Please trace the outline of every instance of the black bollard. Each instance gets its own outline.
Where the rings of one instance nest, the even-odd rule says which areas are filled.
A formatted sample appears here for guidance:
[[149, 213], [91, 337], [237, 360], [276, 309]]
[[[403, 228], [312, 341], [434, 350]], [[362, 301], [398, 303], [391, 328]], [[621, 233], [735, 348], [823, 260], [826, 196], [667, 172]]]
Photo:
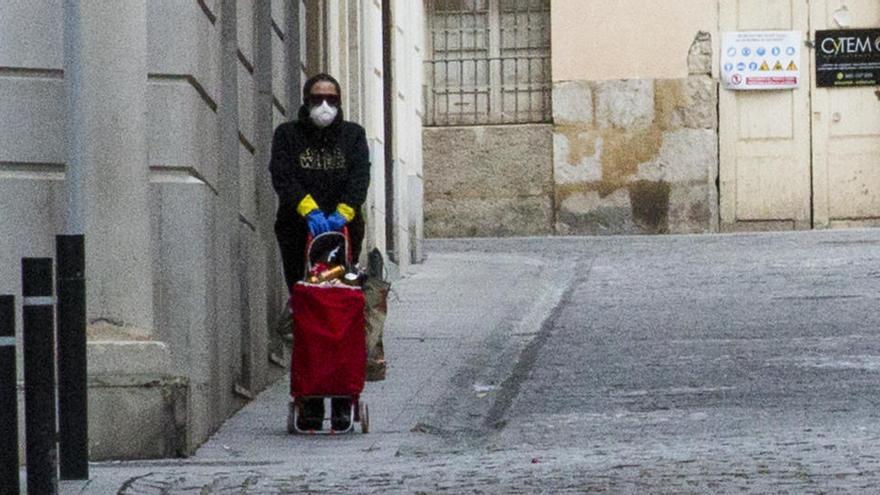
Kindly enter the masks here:
[[58, 301], [58, 374], [60, 477], [64, 480], [87, 480], [89, 476], [88, 455], [87, 364], [86, 315], [84, 241], [83, 235], [61, 235], [56, 237]]
[[11, 399], [0, 402], [0, 487], [5, 487], [9, 493], [17, 494], [20, 490], [18, 430], [18, 409], [16, 374], [15, 307], [15, 300], [13, 295], [0, 295], [0, 397]]
[[55, 376], [55, 352], [53, 284], [53, 260], [49, 258], [23, 258], [22, 263], [24, 360], [26, 457], [27, 471], [27, 491], [29, 495], [51, 495], [58, 493], [58, 481]]

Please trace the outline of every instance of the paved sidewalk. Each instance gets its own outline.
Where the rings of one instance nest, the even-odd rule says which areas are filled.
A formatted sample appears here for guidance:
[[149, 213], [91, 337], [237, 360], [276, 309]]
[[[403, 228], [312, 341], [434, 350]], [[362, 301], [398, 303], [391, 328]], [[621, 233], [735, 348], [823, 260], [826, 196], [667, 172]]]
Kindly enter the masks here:
[[566, 263], [549, 263], [542, 256], [489, 253], [457, 253], [431, 250], [424, 264], [413, 267], [410, 274], [393, 285], [385, 337], [389, 376], [384, 382], [368, 383], [362, 398], [369, 404], [372, 433], [333, 437], [305, 437], [285, 434], [288, 381], [283, 378], [230, 420], [191, 458], [182, 460], [92, 464], [90, 482], [63, 482], [62, 494], [88, 494], [217, 493], [234, 489], [245, 493], [329, 492], [344, 490], [334, 479], [348, 480], [365, 472], [364, 490], [381, 488], [388, 473], [419, 469], [411, 463], [426, 453], [442, 452], [458, 438], [468, 437], [481, 422], [476, 421], [492, 404], [490, 394], [512, 368], [521, 349], [531, 340], [550, 311], [556, 306], [567, 278]]

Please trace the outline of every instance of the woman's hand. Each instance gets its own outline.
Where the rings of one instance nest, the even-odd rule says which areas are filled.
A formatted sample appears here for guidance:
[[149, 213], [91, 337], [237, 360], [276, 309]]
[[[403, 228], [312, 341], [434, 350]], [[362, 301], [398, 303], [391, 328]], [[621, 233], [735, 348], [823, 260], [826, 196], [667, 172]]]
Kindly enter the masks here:
[[331, 230], [328, 220], [324, 213], [319, 209], [315, 209], [305, 217], [312, 237], [322, 234]]
[[336, 231], [342, 231], [343, 227], [348, 223], [347, 219], [341, 214], [337, 211], [330, 215], [327, 219], [329, 230]]

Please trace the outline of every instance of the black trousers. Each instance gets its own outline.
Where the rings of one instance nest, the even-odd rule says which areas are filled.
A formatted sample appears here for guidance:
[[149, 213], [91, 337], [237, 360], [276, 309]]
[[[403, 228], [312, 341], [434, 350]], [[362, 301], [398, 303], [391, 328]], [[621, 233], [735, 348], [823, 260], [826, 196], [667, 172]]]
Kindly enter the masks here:
[[[285, 281], [289, 289], [297, 282], [302, 280], [305, 276], [305, 251], [309, 232], [306, 221], [298, 216], [292, 219], [276, 220], [275, 231], [282, 259]], [[365, 222], [359, 214], [347, 225], [349, 233], [352, 252], [352, 261], [356, 263], [361, 253], [365, 232]]]

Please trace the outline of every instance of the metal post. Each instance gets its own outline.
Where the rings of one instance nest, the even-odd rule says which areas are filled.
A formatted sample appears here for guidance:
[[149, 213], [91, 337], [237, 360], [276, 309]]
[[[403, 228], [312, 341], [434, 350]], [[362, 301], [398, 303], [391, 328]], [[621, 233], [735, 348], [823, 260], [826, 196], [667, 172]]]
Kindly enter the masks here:
[[57, 494], [58, 490], [58, 476], [56, 430], [54, 303], [52, 296], [53, 260], [49, 258], [23, 258], [22, 264], [24, 357], [27, 488], [29, 495]]
[[59, 412], [60, 468], [61, 480], [85, 480], [89, 479], [88, 455], [87, 360], [84, 235], [58, 235], [56, 239], [58, 286], [58, 390]]
[[14, 295], [0, 295], [0, 397], [8, 398], [0, 402], [0, 486], [16, 494], [20, 492], [18, 429], [18, 406], [16, 382], [16, 352]]

